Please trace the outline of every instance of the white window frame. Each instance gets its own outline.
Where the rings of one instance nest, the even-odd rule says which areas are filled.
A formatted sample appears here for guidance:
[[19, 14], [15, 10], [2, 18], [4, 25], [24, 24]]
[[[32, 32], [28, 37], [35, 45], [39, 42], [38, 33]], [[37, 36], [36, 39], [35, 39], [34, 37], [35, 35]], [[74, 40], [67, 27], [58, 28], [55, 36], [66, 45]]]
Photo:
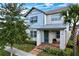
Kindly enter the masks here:
[[36, 38], [37, 36], [37, 31], [30, 31], [30, 35], [32, 38]]
[[[51, 21], [60, 21], [61, 19], [61, 15], [59, 13], [58, 15], [54, 14], [51, 16]], [[57, 18], [57, 16], [58, 16], [58, 17]]]
[[38, 20], [37, 21], [38, 17], [39, 16], [33, 16], [31, 17], [30, 18], [30, 22], [32, 23], [36, 23]]

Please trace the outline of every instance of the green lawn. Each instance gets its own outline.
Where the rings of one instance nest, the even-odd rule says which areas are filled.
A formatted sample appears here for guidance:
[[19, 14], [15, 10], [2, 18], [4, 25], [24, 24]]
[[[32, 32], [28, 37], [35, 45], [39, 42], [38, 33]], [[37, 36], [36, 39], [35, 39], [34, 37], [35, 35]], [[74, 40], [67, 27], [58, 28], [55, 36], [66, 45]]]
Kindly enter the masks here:
[[4, 50], [0, 50], [0, 56], [10, 56], [10, 53]]
[[32, 44], [14, 44], [14, 47], [24, 51], [29, 52], [36, 46]]

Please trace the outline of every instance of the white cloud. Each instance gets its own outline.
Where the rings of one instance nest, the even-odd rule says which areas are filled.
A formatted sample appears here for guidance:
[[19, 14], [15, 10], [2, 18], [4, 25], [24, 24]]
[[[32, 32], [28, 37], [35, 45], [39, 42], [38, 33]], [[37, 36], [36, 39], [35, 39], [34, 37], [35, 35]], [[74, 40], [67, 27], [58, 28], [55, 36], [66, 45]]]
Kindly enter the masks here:
[[53, 3], [44, 3], [44, 5], [48, 6], [46, 7], [53, 6]]
[[65, 3], [63, 4], [57, 5], [60, 7], [65, 7], [69, 4]]

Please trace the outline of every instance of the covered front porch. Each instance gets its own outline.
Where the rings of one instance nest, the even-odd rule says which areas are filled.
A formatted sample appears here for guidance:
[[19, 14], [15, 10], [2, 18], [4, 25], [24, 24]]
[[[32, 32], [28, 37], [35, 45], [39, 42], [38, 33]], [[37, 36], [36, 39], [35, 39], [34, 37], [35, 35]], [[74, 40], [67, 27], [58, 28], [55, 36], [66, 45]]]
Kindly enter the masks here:
[[65, 37], [66, 39], [66, 33], [65, 29], [38, 29], [37, 32], [37, 46], [38, 46], [42, 44], [44, 45], [47, 44], [55, 46], [56, 46], [57, 44], [58, 48], [63, 49], [65, 49], [66, 43]]

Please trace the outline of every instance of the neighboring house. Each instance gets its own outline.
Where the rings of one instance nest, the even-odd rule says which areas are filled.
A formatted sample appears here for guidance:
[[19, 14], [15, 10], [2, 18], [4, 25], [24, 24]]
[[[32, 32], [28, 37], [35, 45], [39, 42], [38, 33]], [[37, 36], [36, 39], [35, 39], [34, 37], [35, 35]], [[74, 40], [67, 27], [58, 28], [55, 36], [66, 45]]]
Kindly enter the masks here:
[[29, 32], [32, 38], [32, 39], [37, 41], [37, 46], [38, 46], [42, 43], [50, 43], [50, 44], [54, 43], [54, 41], [58, 42], [60, 47], [60, 49], [64, 49], [65, 48], [70, 35], [69, 34], [69, 25], [68, 24], [64, 24], [64, 20], [60, 13], [61, 10], [64, 10], [64, 8], [61, 8], [54, 10], [47, 11], [45, 12], [33, 7], [26, 15], [26, 19], [28, 19], [28, 24], [31, 26], [29, 27], [30, 31]]

